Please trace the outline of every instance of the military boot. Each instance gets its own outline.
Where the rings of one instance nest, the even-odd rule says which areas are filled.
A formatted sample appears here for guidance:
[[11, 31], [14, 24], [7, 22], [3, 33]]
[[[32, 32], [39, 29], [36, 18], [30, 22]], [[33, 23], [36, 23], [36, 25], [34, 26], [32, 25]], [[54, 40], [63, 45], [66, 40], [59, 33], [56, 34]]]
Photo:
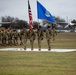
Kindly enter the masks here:
[[49, 47], [48, 50], [49, 51], [52, 49]]
[[39, 51], [41, 51], [41, 45], [39, 48]]
[[33, 47], [30, 49], [33, 50]]
[[23, 49], [26, 50], [26, 47]]

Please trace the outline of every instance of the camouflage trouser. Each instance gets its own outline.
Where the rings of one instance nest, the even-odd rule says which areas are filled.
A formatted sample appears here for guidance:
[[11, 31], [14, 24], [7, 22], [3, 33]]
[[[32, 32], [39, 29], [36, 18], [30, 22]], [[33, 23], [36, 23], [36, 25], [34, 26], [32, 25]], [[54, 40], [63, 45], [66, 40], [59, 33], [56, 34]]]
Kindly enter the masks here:
[[8, 38], [8, 45], [12, 45], [12, 38]]
[[41, 49], [41, 38], [38, 38], [38, 45], [40, 51]]
[[51, 40], [49, 39], [47, 39], [48, 49], [49, 51], [51, 48]]
[[5, 45], [6, 45], [6, 41], [7, 41], [6, 37], [3, 37], [2, 40], [2, 44]]
[[2, 44], [2, 40], [0, 36], [0, 46]]
[[55, 33], [53, 33], [53, 42], [55, 39]]
[[26, 50], [26, 47], [27, 39], [23, 39], [22, 41], [24, 46], [24, 50]]
[[13, 42], [14, 40], [14, 45], [17, 45], [18, 43], [18, 38], [16, 37], [15, 36]]
[[55, 28], [52, 33], [53, 33], [53, 42], [55, 39], [55, 35], [57, 35], [57, 31], [56, 33]]
[[31, 50], [33, 50], [34, 39], [29, 38], [31, 39], [30, 40]]
[[20, 37], [20, 45], [22, 45], [23, 44], [22, 39], [22, 37]]
[[0, 39], [0, 44], [1, 46], [2, 42]]

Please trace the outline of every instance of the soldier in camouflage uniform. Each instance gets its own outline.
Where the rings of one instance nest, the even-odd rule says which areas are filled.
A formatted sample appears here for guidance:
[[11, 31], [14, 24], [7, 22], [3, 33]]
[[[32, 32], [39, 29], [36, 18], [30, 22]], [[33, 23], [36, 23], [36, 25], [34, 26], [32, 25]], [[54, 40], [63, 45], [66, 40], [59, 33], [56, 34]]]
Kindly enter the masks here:
[[10, 29], [10, 40], [12, 46], [13, 44], [13, 29]]
[[22, 39], [23, 34], [23, 30], [20, 30], [19, 35], [18, 33], [20, 41], [20, 45], [22, 45], [23, 44]]
[[21, 35], [22, 35], [22, 41], [24, 46], [24, 50], [26, 50], [26, 45], [28, 37], [28, 30], [27, 32], [26, 28], [24, 28]]
[[47, 27], [46, 36], [48, 46], [48, 50], [51, 50], [51, 44], [52, 32], [50, 26]]
[[16, 29], [14, 29], [13, 32], [13, 39], [14, 45], [18, 45], [18, 33]]
[[2, 27], [1, 34], [2, 35], [1, 38], [2, 41], [1, 42], [3, 46], [3, 39], [4, 41], [3, 36], [4, 29]]
[[43, 32], [41, 27], [40, 25], [37, 31], [38, 41], [39, 50], [41, 50], [41, 42], [43, 39]]
[[12, 29], [8, 28], [7, 32], [8, 40], [8, 45], [12, 45]]
[[34, 33], [33, 29], [29, 29], [28, 34], [28, 38], [29, 36], [31, 46], [31, 50], [33, 50], [33, 47], [34, 41], [36, 37], [35, 32]]
[[2, 45], [2, 31], [0, 27], [0, 45]]
[[6, 47], [7, 41], [7, 32], [4, 28], [2, 34], [2, 41], [3, 45], [5, 45]]

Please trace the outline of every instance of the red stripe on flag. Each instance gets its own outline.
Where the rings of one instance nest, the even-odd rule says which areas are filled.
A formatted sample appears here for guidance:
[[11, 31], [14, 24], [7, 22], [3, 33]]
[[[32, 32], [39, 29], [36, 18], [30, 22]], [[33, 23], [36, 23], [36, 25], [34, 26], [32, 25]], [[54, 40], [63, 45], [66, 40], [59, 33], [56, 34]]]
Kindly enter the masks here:
[[32, 14], [29, 2], [28, 0], [28, 7], [29, 19], [30, 29], [34, 28], [33, 27], [33, 21]]

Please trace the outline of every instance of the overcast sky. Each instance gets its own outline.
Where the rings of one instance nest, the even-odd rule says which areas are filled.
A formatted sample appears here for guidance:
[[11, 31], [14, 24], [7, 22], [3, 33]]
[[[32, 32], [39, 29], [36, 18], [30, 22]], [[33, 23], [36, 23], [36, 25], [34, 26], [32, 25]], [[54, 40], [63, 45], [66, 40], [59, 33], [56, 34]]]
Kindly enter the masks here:
[[[54, 16], [58, 16], [66, 20], [67, 20], [67, 17], [69, 20], [76, 19], [76, 0], [37, 0], [53, 15]], [[0, 0], [0, 18], [1, 16], [5, 16], [18, 17], [20, 19], [22, 19], [28, 21], [29, 21], [28, 14], [28, 3], [27, 2], [28, 0], [4, 0]], [[37, 21], [37, 11], [36, 0], [30, 0], [28, 1], [30, 1], [31, 10], [32, 12], [34, 22], [35, 21]]]

